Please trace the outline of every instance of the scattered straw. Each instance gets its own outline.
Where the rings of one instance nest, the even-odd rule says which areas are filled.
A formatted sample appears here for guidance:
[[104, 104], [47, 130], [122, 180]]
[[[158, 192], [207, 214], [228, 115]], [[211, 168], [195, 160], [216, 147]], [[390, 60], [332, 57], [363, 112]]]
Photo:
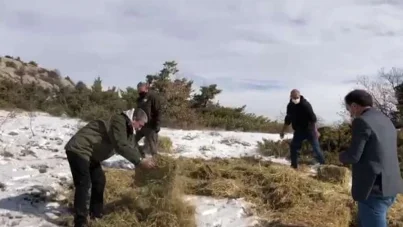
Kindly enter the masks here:
[[[137, 169], [136, 171], [120, 170], [116, 170], [110, 169], [106, 170], [107, 184], [105, 194], [106, 204], [105, 208], [106, 214], [102, 220], [94, 221], [90, 223], [90, 227], [196, 227], [195, 214], [195, 208], [183, 200], [183, 188], [178, 173], [178, 167], [176, 163], [173, 159], [167, 159], [157, 156], [158, 168], [150, 170]], [[67, 224], [71, 226], [72, 220], [64, 220], [62, 224]]]
[[389, 219], [389, 227], [402, 227], [403, 225], [403, 197], [402, 195], [398, 195], [396, 201], [389, 211], [389, 215], [388, 213]]
[[[295, 171], [287, 166], [281, 165], [250, 159], [208, 160], [196, 160], [180, 159], [181, 165], [183, 170], [182, 174], [187, 182], [188, 186], [186, 189], [187, 194], [208, 195], [218, 197], [242, 197], [255, 204], [255, 212], [261, 217], [270, 220], [270, 225], [267, 222], [265, 226], [278, 226], [289, 224], [296, 224], [300, 226], [319, 227], [345, 227], [349, 226], [352, 219], [351, 214], [351, 210], [347, 205], [351, 200], [347, 190], [341, 186], [330, 183], [319, 181], [311, 177], [305, 171]], [[215, 182], [221, 182], [219, 185]]]
[[349, 187], [349, 186], [351, 182], [351, 173], [348, 168], [332, 165], [324, 165], [319, 167], [318, 171], [317, 176], [318, 179], [323, 181], [343, 185], [341, 186]]
[[[356, 205], [352, 200], [349, 190], [339, 182], [345, 182], [340, 179], [337, 184], [325, 181], [336, 182], [333, 172], [324, 170], [332, 167], [322, 169], [320, 180], [308, 175], [306, 170], [294, 171], [290, 167], [247, 158], [241, 159], [215, 159], [209, 160], [180, 158], [175, 160], [167, 157], [158, 157], [159, 168], [151, 171], [137, 169], [135, 174], [131, 171], [107, 170], [107, 190], [106, 194], [109, 212], [103, 220], [97, 223], [92, 223], [94, 227], [127, 227], [131, 226], [148, 227], [195, 227], [194, 208], [183, 201], [183, 194], [231, 198], [244, 198], [255, 205], [253, 212], [266, 221], [260, 227], [277, 226], [326, 227], [349, 227], [354, 226], [356, 214]], [[398, 202], [392, 208], [389, 215], [389, 226], [393, 227], [402, 226], [403, 200], [399, 197]], [[334, 171], [340, 173], [344, 170]]]

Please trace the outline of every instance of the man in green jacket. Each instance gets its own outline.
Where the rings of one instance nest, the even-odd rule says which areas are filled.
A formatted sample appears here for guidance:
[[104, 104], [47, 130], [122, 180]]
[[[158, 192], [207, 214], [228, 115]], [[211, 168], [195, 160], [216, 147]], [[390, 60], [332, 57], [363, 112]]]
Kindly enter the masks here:
[[91, 189], [91, 194], [89, 210], [90, 216], [93, 219], [101, 218], [103, 213], [103, 197], [106, 180], [104, 172], [101, 166], [101, 162], [111, 157], [116, 153], [122, 156], [135, 165], [136, 168], [144, 168], [148, 169], [156, 166], [152, 158], [142, 158], [137, 145], [134, 141], [134, 133], [146, 124], [148, 120], [146, 113], [140, 109], [132, 109], [122, 113], [113, 115], [108, 121], [98, 120], [94, 120], [90, 122], [78, 131], [68, 142], [65, 146], [66, 153], [72, 174], [75, 189], [74, 202], [74, 211], [75, 215], [74, 219], [75, 227], [83, 227], [87, 226], [87, 218], [88, 214], [87, 203], [90, 187]]

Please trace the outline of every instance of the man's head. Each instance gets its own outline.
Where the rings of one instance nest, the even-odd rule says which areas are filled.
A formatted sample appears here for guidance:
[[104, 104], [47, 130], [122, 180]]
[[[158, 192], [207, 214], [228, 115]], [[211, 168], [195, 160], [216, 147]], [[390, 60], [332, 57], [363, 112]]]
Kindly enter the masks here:
[[300, 93], [297, 89], [293, 89], [290, 93], [290, 98], [292, 102], [296, 104], [300, 103], [300, 97], [301, 97]]
[[143, 82], [139, 82], [137, 85], [137, 89], [140, 96], [142, 96], [146, 94], [147, 94], [148, 90], [149, 90], [149, 86], [148, 83]]
[[360, 116], [363, 111], [373, 106], [373, 99], [371, 95], [367, 92], [365, 90], [357, 89], [350, 92], [346, 95], [344, 99], [346, 108], [347, 110], [353, 118]]
[[148, 118], [146, 113], [141, 109], [136, 109], [133, 114], [132, 125], [135, 130], [139, 130], [140, 129], [148, 122]]

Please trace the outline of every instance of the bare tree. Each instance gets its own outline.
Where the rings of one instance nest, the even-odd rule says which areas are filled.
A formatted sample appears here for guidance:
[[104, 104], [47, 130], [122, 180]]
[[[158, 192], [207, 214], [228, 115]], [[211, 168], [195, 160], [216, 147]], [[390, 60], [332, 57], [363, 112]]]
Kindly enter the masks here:
[[359, 87], [364, 89], [368, 92], [373, 96], [374, 107], [378, 109], [387, 116], [394, 121], [396, 121], [398, 117], [397, 114], [398, 108], [397, 110], [398, 101], [396, 95], [396, 90], [397, 86], [403, 83], [403, 70], [398, 68], [393, 68], [387, 72], [383, 69], [381, 69], [376, 77], [362, 76], [357, 77], [357, 84]]
[[33, 128], [33, 127], [32, 123], [35, 116], [36, 115], [32, 112], [30, 112], [28, 113], [29, 119], [29, 124], [32, 135], [34, 138], [35, 134]]
[[276, 120], [281, 122], [284, 121], [286, 114], [286, 112], [284, 111], [280, 111], [279, 115], [275, 118]]
[[325, 123], [324, 117], [323, 119], [321, 116], [317, 115], [317, 121], [316, 125], [318, 128], [327, 126]]

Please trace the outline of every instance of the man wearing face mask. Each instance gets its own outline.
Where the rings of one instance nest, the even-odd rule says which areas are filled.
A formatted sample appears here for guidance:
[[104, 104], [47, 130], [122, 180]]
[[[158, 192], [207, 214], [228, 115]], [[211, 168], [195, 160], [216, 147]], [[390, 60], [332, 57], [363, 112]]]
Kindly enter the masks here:
[[391, 120], [381, 112], [373, 108], [373, 103], [372, 96], [364, 90], [354, 90], [345, 96], [345, 102], [346, 108], [350, 113], [353, 118], [352, 125], [352, 140], [349, 148], [338, 156], [341, 163], [348, 164], [352, 164], [352, 186], [351, 191], [353, 199], [358, 202], [358, 212], [359, 226], [366, 227], [387, 227], [387, 213], [389, 209], [395, 201], [397, 193], [403, 193], [403, 182], [400, 171], [397, 150], [397, 132]]
[[149, 83], [140, 82], [137, 86], [137, 91], [138, 89], [139, 96], [137, 100], [137, 107], [145, 111], [148, 117], [149, 121], [140, 131], [136, 132], [135, 140], [136, 144], [140, 139], [145, 138], [144, 144], [144, 148], [142, 152], [143, 158], [146, 153], [153, 155], [157, 154], [158, 134], [160, 130], [161, 112], [161, 107], [160, 98], [157, 93], [149, 90]]
[[308, 140], [313, 148], [314, 155], [316, 159], [319, 164], [324, 164], [324, 158], [320, 146], [318, 138], [319, 138], [319, 133], [317, 130], [316, 123], [317, 119], [315, 114], [310, 103], [303, 97], [297, 89], [293, 89], [290, 94], [290, 101], [287, 106], [285, 121], [282, 131], [280, 134], [280, 138], [283, 139], [285, 131], [290, 124], [291, 124], [294, 131], [293, 137], [290, 145], [291, 167], [297, 170], [298, 164], [298, 155], [301, 148], [303, 140]]

